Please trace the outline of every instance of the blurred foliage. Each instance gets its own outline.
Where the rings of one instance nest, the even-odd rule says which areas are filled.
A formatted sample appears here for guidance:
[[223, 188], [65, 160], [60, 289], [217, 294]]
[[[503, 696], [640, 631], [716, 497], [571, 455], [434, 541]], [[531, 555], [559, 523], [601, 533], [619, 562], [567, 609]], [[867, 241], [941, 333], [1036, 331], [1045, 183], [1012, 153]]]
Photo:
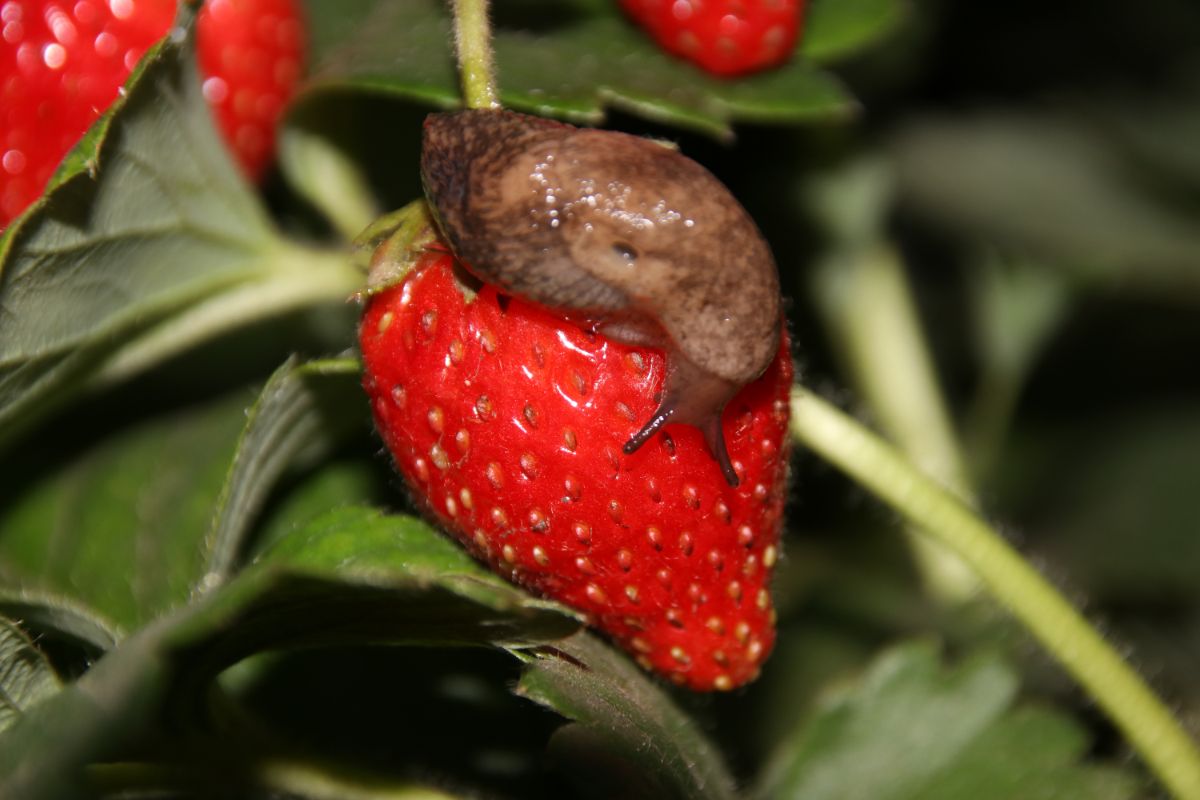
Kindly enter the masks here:
[[[197, 786], [246, 797], [959, 797], [1125, 797], [1149, 791], [1117, 735], [986, 599], [947, 599], [888, 514], [811, 456], [797, 454], [784, 559], [775, 584], [781, 638], [759, 681], [731, 696], [697, 697], [657, 684], [560, 610], [492, 578], [415, 518], [368, 428], [351, 358], [355, 315], [345, 302], [360, 282], [343, 239], [372, 211], [402, 206], [420, 193], [416, 155], [422, 115], [457, 101], [446, 17], [435, 0], [308, 0], [314, 27], [314, 81], [287, 122], [283, 164], [259, 198], [235, 176], [202, 110], [186, 44], [166, 43], [147, 58], [122, 101], [65, 162], [52, 197], [0, 236], [0, 750], [6, 797], [187, 796]], [[605, 0], [496, 0], [501, 83], [512, 106], [672, 139], [729, 184], [772, 242], [788, 297], [801, 378], [879, 424], [916, 458], [930, 449], [957, 466], [952, 481], [1059, 579], [1194, 727], [1200, 727], [1200, 417], [1200, 149], [1200, 6], [1191, 0], [1089, 1], [812, 0], [807, 38], [787, 68], [741, 82], [718, 81], [662, 55]], [[872, 278], [867, 259], [883, 252], [910, 305], [902, 313], [927, 364], [871, 344], [872, 307], [857, 291], [813, 291]]]
[[1053, 798], [1057, 797], [1134, 798], [1136, 786], [1116, 770], [1078, 766], [1073, 762], [1087, 749], [1087, 736], [1070, 721], [1042, 708], [1009, 709], [1017, 688], [1016, 675], [994, 659], [978, 659], [947, 674], [939, 670], [936, 653], [929, 646], [911, 645], [881, 655], [857, 687], [828, 698], [804, 725], [779, 745], [779, 752], [757, 793], [762, 797], [848, 798], [990, 798]]

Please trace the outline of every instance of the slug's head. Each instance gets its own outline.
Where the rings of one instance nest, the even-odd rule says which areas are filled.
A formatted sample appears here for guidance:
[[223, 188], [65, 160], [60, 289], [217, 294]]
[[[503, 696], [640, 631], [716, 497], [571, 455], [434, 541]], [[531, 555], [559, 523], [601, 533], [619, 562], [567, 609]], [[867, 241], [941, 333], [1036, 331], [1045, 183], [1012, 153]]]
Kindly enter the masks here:
[[599, 321], [599, 330], [619, 341], [663, 347], [668, 357], [668, 377], [660, 410], [628, 443], [633, 450], [669, 421], [701, 427], [731, 483], [736, 481], [723, 447], [720, 413], [740, 387], [758, 377], [778, 352], [781, 318], [777, 271], [768, 247], [748, 214], [721, 183], [699, 164], [656, 142], [620, 133], [583, 129], [504, 111], [470, 111], [431, 116], [426, 124], [421, 169], [428, 197], [448, 242], [472, 272], [509, 292], [547, 307]]

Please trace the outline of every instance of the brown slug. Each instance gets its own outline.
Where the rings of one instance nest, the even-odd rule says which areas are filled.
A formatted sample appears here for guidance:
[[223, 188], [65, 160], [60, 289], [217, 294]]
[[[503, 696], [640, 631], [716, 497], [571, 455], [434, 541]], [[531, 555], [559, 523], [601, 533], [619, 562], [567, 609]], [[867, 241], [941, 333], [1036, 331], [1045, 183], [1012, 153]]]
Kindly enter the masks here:
[[727, 453], [720, 421], [723, 409], [741, 387], [759, 377], [777, 354], [782, 330], [778, 275], [770, 249], [747, 212], [709, 171], [673, 149], [650, 140], [618, 132], [586, 129], [504, 110], [469, 110], [429, 115], [425, 123], [420, 167], [426, 194], [442, 232], [455, 254], [475, 276], [512, 294], [576, 318], [586, 318], [598, 332], [623, 343], [661, 347], [667, 354], [667, 377], [658, 411], [627, 441], [625, 452], [633, 452], [667, 423], [686, 423], [700, 428], [727, 481], [736, 487], [738, 480]]

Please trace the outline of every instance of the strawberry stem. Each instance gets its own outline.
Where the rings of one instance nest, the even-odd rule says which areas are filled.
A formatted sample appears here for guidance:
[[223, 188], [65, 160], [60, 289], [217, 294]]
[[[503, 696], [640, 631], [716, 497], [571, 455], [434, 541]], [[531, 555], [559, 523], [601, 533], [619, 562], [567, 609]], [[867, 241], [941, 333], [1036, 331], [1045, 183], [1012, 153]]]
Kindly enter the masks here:
[[996, 601], [1008, 610], [1090, 694], [1121, 730], [1146, 763], [1173, 795], [1184, 800], [1200, 799], [1200, 754], [1195, 743], [1138, 675], [1058, 591], [997, 533], [963, 502], [924, 474], [890, 445], [832, 404], [797, 386], [791, 395], [791, 434], [904, 516], [910, 523], [957, 554], [973, 569]]
[[488, 11], [488, 0], [451, 0], [454, 18], [457, 55], [460, 70], [465, 107], [475, 109], [495, 109], [500, 107], [497, 90]]
[[[841, 366], [877, 421], [879, 429], [925, 472], [970, 503], [973, 495], [971, 476], [940, 386], [934, 362], [902, 257], [888, 238], [888, 214], [896, 190], [893, 166], [877, 153], [866, 153], [814, 180], [806, 191], [809, 209], [826, 234], [827, 249], [810, 270], [810, 294], [834, 345]], [[944, 604], [956, 606], [978, 595], [979, 583], [974, 571], [946, 548], [917, 531], [907, 530], [912, 556], [927, 591]]]
[[[896, 250], [883, 240], [864, 245], [845, 246], [835, 257], [825, 259], [813, 271], [814, 300], [840, 349], [840, 357], [858, 392], [869, 406], [881, 429], [921, 469], [970, 503], [972, 490], [959, 443], [948, 414], [904, 266]], [[910, 534], [914, 557], [929, 590], [945, 602], [960, 603], [970, 599], [979, 590], [975, 573], [941, 545], [915, 531]]]

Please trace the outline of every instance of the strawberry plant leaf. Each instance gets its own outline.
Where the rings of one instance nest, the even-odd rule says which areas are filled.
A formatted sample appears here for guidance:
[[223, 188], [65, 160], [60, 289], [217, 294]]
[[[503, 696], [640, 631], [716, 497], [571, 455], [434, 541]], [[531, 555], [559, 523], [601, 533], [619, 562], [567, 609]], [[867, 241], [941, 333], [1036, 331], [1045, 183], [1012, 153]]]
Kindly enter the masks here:
[[327, 138], [307, 129], [303, 125], [295, 124], [282, 130], [280, 139], [279, 166], [291, 186], [321, 212], [346, 239], [352, 241], [380, 215], [381, 210], [372, 194], [365, 170]]
[[346, 258], [305, 250], [280, 238], [232, 163], [216, 135], [194, 71], [190, 40], [177, 44], [168, 39], [152, 50], [127, 87], [126, 97], [101, 119], [55, 177], [56, 187], [0, 237], [0, 442], [5, 442], [89, 381], [112, 381], [139, 371], [221, 331], [286, 310], [325, 300], [342, 301], [362, 280]]
[[61, 687], [58, 677], [46, 658], [22, 629], [9, 619], [0, 617], [0, 731], [5, 730], [31, 710], [36, 705], [59, 691]]
[[[244, 391], [216, 403], [147, 422], [107, 440], [31, 486], [0, 518], [12, 524], [0, 538], [0, 565], [15, 590], [12, 599], [0, 594], [0, 606], [25, 604], [68, 629], [63, 633], [95, 645], [110, 645], [121, 628], [131, 629], [186, 599], [192, 590], [228, 576], [270, 491], [287, 470], [301, 469], [330, 452], [366, 417], [352, 409], [363, 404], [356, 360], [336, 359], [299, 364], [290, 361], [278, 370], [246, 413]], [[26, 602], [23, 595], [38, 589], [52, 593], [53, 603]], [[66, 612], [82, 602], [82, 618]]]
[[[230, 628], [230, 639], [243, 641], [246, 655], [266, 646], [352, 642], [407, 641], [458, 643], [543, 641], [564, 636], [579, 627], [572, 614], [558, 605], [535, 599], [481, 567], [445, 537], [414, 517], [388, 516], [363, 506], [332, 510], [279, 539], [217, 594], [219, 607], [240, 615], [266, 615], [270, 620], [259, 620], [243, 634]], [[187, 640], [207, 635], [213, 618], [203, 614], [176, 633]]]
[[528, 646], [560, 638], [579, 628], [577, 620], [561, 607], [532, 598], [479, 566], [449, 541], [417, 519], [385, 515], [367, 508], [337, 509], [288, 534], [233, 579], [131, 635], [76, 682], [0, 736], [0, 785], [5, 796], [35, 798], [63, 796], [82, 777], [82, 767], [106, 756], [163, 715], [181, 725], [201, 707], [212, 680], [225, 668], [261, 650], [340, 643], [403, 643], [452, 645], [490, 643]]
[[1128, 773], [1111, 766], [1083, 763], [1089, 743], [1082, 727], [1059, 713], [1031, 707], [1012, 707], [1019, 687], [1016, 674], [996, 658], [979, 658], [952, 669], [942, 667], [935, 647], [924, 643], [901, 646], [878, 658], [857, 686], [828, 699], [780, 748], [758, 787], [759, 797], [828, 798], [871, 798], [875, 800], [975, 798], [979, 799], [1082, 797], [1102, 799], [1133, 798], [1138, 784]]
[[302, 468], [329, 454], [354, 428], [365, 414], [346, 413], [364, 403], [358, 382], [359, 364], [352, 358], [299, 363], [292, 359], [279, 368], [267, 383], [249, 414], [222, 492], [208, 537], [209, 560], [207, 574], [213, 579], [223, 579], [230, 573], [258, 514], [275, 484], [286, 471]]
[[110, 621], [117, 629], [132, 630], [171, 607], [185, 601], [205, 573], [209, 557], [205, 543], [215, 504], [245, 421], [244, 411], [252, 396], [241, 390], [212, 403], [148, 419], [111, 435], [79, 453], [63, 456], [47, 450], [45, 465], [29, 459], [19, 464], [9, 461], [7, 481], [19, 485], [26, 474], [30, 482], [0, 514], [0, 570], [5, 586], [66, 596]]
[[564, 772], [581, 783], [581, 790], [590, 796], [607, 797], [614, 796], [672, 798], [735, 798], [734, 784], [719, 752], [700, 730], [647, 675], [626, 658], [589, 632], [582, 632], [541, 651], [517, 651], [517, 655], [528, 662], [516, 692], [574, 721], [557, 731], [551, 741], [551, 753], [564, 763]]
[[[732, 82], [712, 77], [695, 67], [665, 55], [618, 11], [615, 3], [577, 2], [498, 5], [495, 44], [503, 104], [511, 108], [588, 123], [600, 122], [606, 108], [619, 108], [661, 123], [679, 126], [722, 138], [731, 137], [733, 122], [748, 121], [788, 124], [847, 115], [854, 105], [836, 78], [820, 69], [802, 53], [782, 69]], [[403, 3], [362, 0], [350, 4], [329, 0], [307, 0], [314, 31], [313, 88], [381, 91], [443, 108], [460, 105], [460, 92], [449, 44], [451, 40], [444, 3], [439, 0], [408, 0]], [[816, 37], [830, 34], [832, 52], [872, 38], [870, 33], [890, 21], [875, 6], [889, 3], [862, 3], [862, 11], [837, 12], [822, 22], [831, 9], [816, 11]], [[820, 40], [805, 45], [822, 53]]]
[[75, 645], [92, 654], [101, 654], [117, 644], [123, 634], [119, 629], [90, 608], [69, 597], [35, 590], [6, 587], [0, 587], [0, 613], [13, 619], [21, 620], [22, 624], [40, 634], [46, 634]]
[[269, 549], [272, 545], [292, 532], [332, 509], [347, 506], [383, 505], [396, 499], [395, 489], [375, 463], [361, 458], [343, 458], [331, 462], [301, 480], [282, 495], [262, 523], [250, 545], [251, 552], [257, 554]]
[[1080, 285], [1142, 290], [1178, 300], [1200, 298], [1196, 266], [1200, 251], [1200, 238], [1191, 216], [1174, 203], [1173, 190], [1138, 177], [1138, 164], [1110, 142], [1111, 132], [1066, 117], [994, 113], [965, 120], [923, 120], [908, 127], [895, 143], [901, 194], [920, 212], [938, 219], [940, 224], [1022, 253], [1059, 269]]
[[900, 0], [813, 0], [806, 14], [804, 32], [800, 50], [806, 57], [820, 63], [836, 60], [853, 54], [869, 46], [893, 31], [905, 19], [907, 8]]
[[975, 332], [974, 341], [981, 374], [964, 429], [965, 451], [971, 454], [975, 475], [986, 477], [992, 468], [1008, 430], [1021, 391], [1038, 358], [1069, 316], [1073, 300], [1066, 277], [1057, 271], [1026, 259], [1004, 259], [991, 252], [978, 258], [971, 273], [969, 286]]
[[[323, 576], [333, 572], [340, 578], [350, 578], [365, 585], [392, 580], [425, 588], [439, 588], [493, 611], [515, 611], [518, 616], [546, 617], [560, 633], [572, 629], [574, 622], [564, 627], [557, 618], [566, 611], [554, 604], [538, 601], [481, 567], [453, 542], [413, 517], [387, 516], [368, 508], [336, 509], [284, 537], [256, 560], [255, 569], [285, 570], [294, 574]], [[444, 633], [456, 629], [454, 624], [443, 625], [413, 609], [393, 609], [388, 624], [411, 615], [411, 622]], [[483, 640], [506, 641], [507, 635], [494, 626]], [[514, 640], [523, 638], [514, 628]]]

